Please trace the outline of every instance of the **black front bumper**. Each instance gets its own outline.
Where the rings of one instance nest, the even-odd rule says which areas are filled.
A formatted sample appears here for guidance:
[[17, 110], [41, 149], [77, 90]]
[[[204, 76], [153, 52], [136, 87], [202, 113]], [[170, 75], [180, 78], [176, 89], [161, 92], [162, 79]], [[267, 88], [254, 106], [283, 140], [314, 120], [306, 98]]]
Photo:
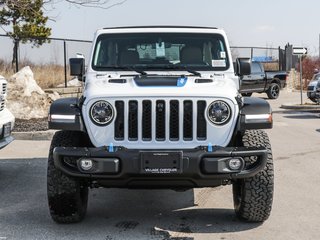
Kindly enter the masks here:
[[[112, 148], [112, 152], [109, 147], [93, 148], [85, 148], [55, 147], [53, 154], [55, 166], [69, 176], [84, 178], [104, 186], [113, 187], [163, 187], [167, 188], [182, 187], [203, 187], [216, 186], [227, 183], [231, 180], [251, 177], [255, 175], [266, 166], [268, 151], [263, 147], [245, 147], [233, 148], [229, 147], [225, 148], [219, 147], [213, 149], [206, 147], [200, 147], [195, 149], [155, 150], [146, 150], [128, 149], [120, 147]], [[81, 167], [80, 160], [92, 160], [93, 166], [90, 170], [85, 170]], [[238, 159], [241, 164], [238, 170], [231, 169], [229, 163], [233, 159]], [[256, 161], [252, 164], [245, 163], [244, 157], [257, 156]], [[158, 166], [158, 161], [157, 157], [169, 168]], [[148, 167], [151, 161], [153, 171]], [[160, 157], [167, 154], [169, 157]], [[179, 160], [173, 160], [179, 156]]]
[[14, 139], [10, 134], [10, 136], [2, 138], [1, 137], [0, 135], [0, 149], [4, 148], [6, 146], [14, 140]]

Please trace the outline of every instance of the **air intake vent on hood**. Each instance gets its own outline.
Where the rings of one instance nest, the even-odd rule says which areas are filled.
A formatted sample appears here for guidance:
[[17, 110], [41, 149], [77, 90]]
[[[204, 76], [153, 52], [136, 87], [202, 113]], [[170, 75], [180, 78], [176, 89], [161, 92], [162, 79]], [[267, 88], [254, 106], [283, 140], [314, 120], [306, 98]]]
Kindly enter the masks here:
[[211, 79], [197, 79], [196, 78], [195, 83], [211, 83], [214, 81]]
[[139, 86], [142, 87], [155, 86], [164, 86], [162, 87], [171, 86], [178, 86], [178, 83], [179, 77], [175, 76], [176, 77], [166, 76], [138, 76], [134, 78], [135, 83]]

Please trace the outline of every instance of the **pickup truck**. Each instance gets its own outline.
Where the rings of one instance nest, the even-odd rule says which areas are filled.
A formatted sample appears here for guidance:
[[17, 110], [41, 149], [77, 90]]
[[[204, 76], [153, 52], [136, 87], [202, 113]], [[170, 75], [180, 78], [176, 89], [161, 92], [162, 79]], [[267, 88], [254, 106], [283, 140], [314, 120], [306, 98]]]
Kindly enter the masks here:
[[251, 75], [246, 75], [240, 78], [240, 93], [244, 96], [251, 96], [253, 92], [262, 93], [266, 93], [269, 99], [278, 99], [280, 92], [280, 90], [286, 86], [287, 73], [283, 71], [275, 71], [273, 72], [265, 71], [263, 65], [259, 62], [251, 62]]

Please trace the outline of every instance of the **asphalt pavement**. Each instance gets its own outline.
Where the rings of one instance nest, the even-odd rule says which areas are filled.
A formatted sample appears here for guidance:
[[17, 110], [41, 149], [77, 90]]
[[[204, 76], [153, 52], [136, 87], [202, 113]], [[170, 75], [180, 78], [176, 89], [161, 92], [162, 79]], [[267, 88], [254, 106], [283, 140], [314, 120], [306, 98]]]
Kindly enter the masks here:
[[[274, 203], [271, 216], [264, 224], [244, 223], [235, 218], [233, 208], [231, 186], [190, 190], [185, 192], [178, 192], [167, 190], [91, 189], [87, 216], [83, 222], [76, 224], [62, 225], [54, 223], [50, 217], [47, 204], [46, 191], [46, 159], [50, 143], [49, 141], [27, 141], [17, 140], [0, 152], [0, 240], [19, 239], [87, 239], [115, 240], [130, 239], [164, 239], [187, 240], [197, 239], [242, 240], [282, 240], [286, 239], [295, 240], [311, 240], [319, 239], [320, 223], [320, 168], [319, 164], [320, 148], [320, 113], [310, 112], [284, 111], [279, 108], [283, 103], [295, 101], [299, 104], [300, 98], [299, 93], [290, 93], [283, 91], [279, 100], [269, 101], [275, 111], [274, 116], [274, 128], [267, 131], [271, 141], [273, 150], [275, 167], [275, 192]], [[255, 96], [266, 97], [262, 94]]]

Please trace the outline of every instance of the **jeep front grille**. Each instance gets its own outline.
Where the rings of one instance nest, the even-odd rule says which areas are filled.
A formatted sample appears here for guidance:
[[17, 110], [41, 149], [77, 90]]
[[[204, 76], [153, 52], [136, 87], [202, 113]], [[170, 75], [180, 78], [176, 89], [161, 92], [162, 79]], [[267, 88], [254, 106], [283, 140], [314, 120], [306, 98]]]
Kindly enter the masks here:
[[7, 83], [2, 83], [2, 85], [0, 89], [2, 95], [5, 95], [7, 90]]
[[314, 91], [314, 86], [308, 86], [307, 91]]
[[153, 141], [161, 142], [169, 140], [172, 141], [191, 141], [195, 140], [204, 141], [207, 139], [207, 124], [205, 114], [207, 103], [203, 100], [178, 100], [174, 99], [170, 100], [160, 100], [144, 100], [140, 101], [134, 100], [129, 100], [125, 101], [121, 100], [115, 101], [116, 117], [114, 124], [114, 137], [116, 141], [122, 141], [126, 140], [131, 141]]

